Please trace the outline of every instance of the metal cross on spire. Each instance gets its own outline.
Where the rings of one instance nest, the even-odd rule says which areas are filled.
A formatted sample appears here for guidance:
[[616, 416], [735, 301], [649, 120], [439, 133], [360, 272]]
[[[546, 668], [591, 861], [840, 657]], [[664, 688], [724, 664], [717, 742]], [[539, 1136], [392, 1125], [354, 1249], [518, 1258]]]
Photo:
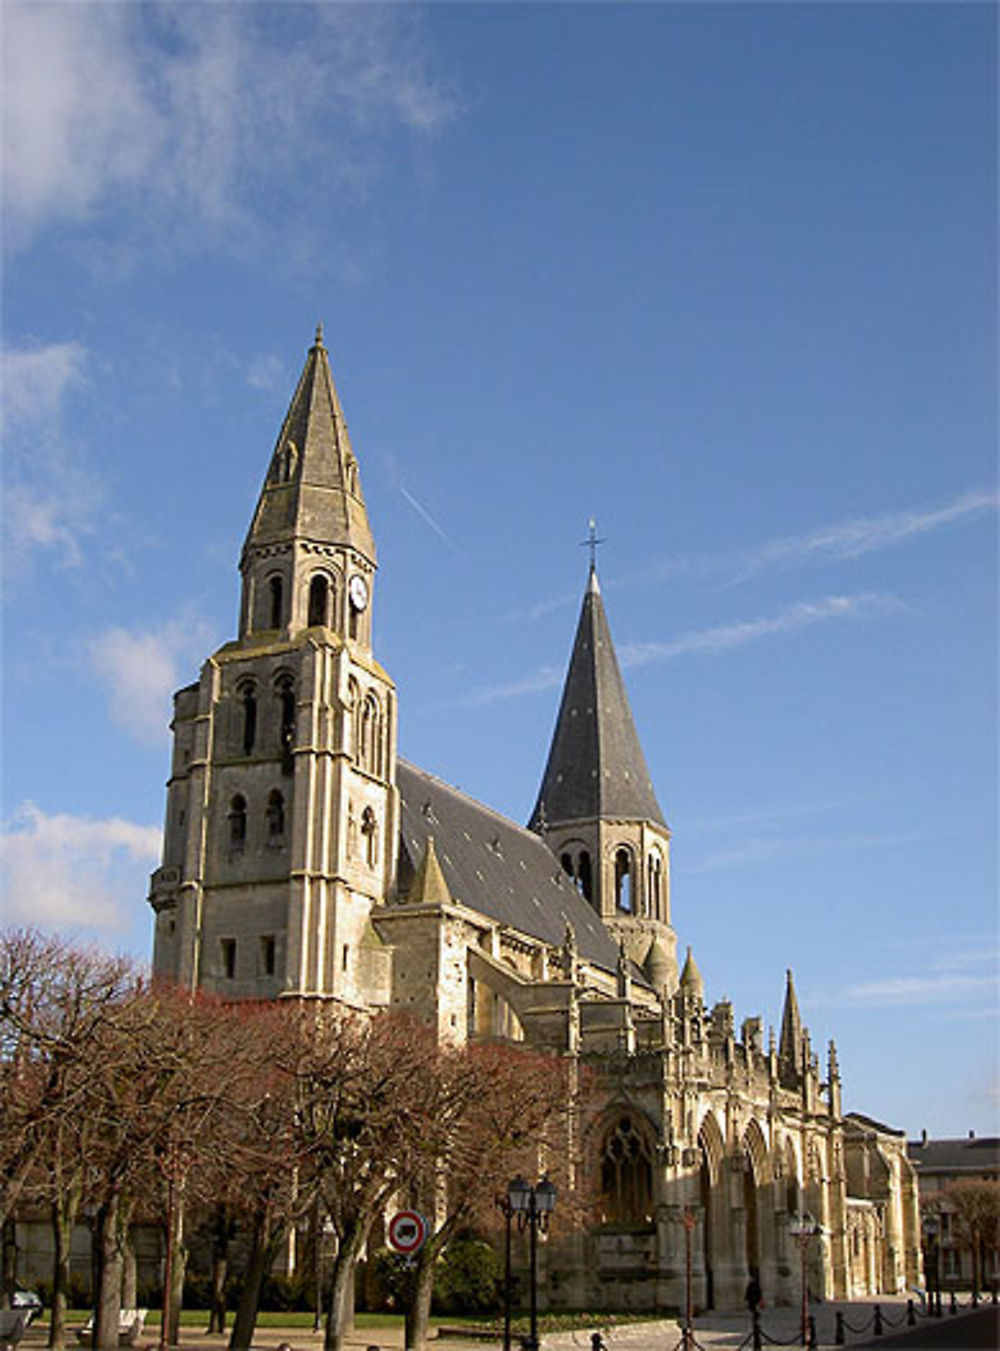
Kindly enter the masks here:
[[590, 554], [590, 569], [593, 573], [596, 569], [596, 553], [597, 547], [606, 541], [596, 535], [596, 519], [590, 518], [588, 525], [588, 538], [580, 542], [581, 547], [588, 547]]

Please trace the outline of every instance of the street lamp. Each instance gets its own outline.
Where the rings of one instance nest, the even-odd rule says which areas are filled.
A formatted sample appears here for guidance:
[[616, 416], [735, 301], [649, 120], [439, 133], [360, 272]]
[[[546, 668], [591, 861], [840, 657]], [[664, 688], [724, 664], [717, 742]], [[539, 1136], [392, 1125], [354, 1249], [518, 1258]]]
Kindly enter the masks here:
[[685, 1317], [680, 1351], [691, 1351], [695, 1346], [693, 1323], [693, 1257], [692, 1246], [693, 1234], [697, 1224], [700, 1206], [693, 1203], [686, 1203], [680, 1211], [671, 1213], [671, 1218], [683, 1224], [685, 1235], [685, 1252], [686, 1274], [685, 1297]]
[[[523, 1340], [524, 1351], [538, 1351], [539, 1343], [537, 1327], [537, 1236], [540, 1229], [542, 1233], [547, 1232], [550, 1214], [554, 1210], [557, 1192], [555, 1187], [545, 1176], [534, 1186], [519, 1175], [508, 1184], [507, 1199], [511, 1211], [516, 1217], [519, 1231], [528, 1228], [530, 1244], [529, 1277], [529, 1337]], [[505, 1351], [509, 1346], [509, 1312], [505, 1324]], [[508, 1312], [509, 1308], [509, 1280], [508, 1276]]]
[[922, 1222], [922, 1229], [925, 1241], [924, 1262], [928, 1296], [928, 1313], [933, 1316], [942, 1316], [939, 1262], [939, 1248], [937, 1240], [939, 1225], [937, 1216], [932, 1213], [926, 1213]]
[[809, 1240], [821, 1232], [821, 1227], [810, 1213], [804, 1211], [789, 1227], [789, 1231], [799, 1247], [801, 1263], [801, 1345], [806, 1346], [808, 1342], [808, 1294], [806, 1265]]

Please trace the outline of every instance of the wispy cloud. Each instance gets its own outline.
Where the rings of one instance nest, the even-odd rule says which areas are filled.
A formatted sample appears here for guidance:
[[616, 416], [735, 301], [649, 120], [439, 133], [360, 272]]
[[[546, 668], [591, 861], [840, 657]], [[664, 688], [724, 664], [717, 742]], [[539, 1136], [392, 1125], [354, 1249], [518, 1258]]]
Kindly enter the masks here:
[[797, 602], [777, 614], [691, 632], [666, 642], [634, 642], [619, 648], [619, 658], [623, 667], [634, 668], [656, 661], [670, 660], [681, 656], [713, 654], [745, 646], [766, 638], [788, 634], [833, 619], [861, 618], [905, 607], [898, 597], [884, 593], [869, 592], [856, 595], [831, 595], [816, 601]]
[[115, 722], [138, 741], [147, 744], [160, 744], [167, 738], [173, 691], [191, 677], [211, 640], [207, 626], [197, 621], [174, 620], [155, 630], [129, 630], [116, 626], [94, 637], [89, 645], [88, 656], [91, 669], [109, 691], [109, 713]]
[[17, 573], [40, 549], [54, 555], [63, 566], [75, 567], [82, 561], [82, 541], [91, 531], [105, 495], [103, 480], [84, 461], [82, 452], [65, 434], [65, 405], [72, 394], [86, 387], [89, 357], [86, 348], [76, 340], [44, 345], [5, 348], [2, 355], [5, 438], [4, 481], [4, 549], [7, 571]]
[[[998, 509], [1000, 496], [995, 488], [966, 492], [944, 504], [925, 508], [909, 508], [876, 516], [858, 517], [771, 540], [739, 554], [706, 554], [654, 559], [634, 571], [602, 581], [603, 589], [608, 592], [654, 586], [682, 577], [715, 581], [716, 585], [733, 585], [769, 571], [788, 570], [815, 563], [854, 560], [870, 553], [887, 550], [916, 538], [942, 530], [971, 524]], [[576, 596], [563, 596], [539, 602], [508, 617], [520, 620], [537, 619], [580, 598]]]
[[40, 230], [53, 223], [84, 224], [94, 218], [140, 221], [165, 239], [192, 232], [218, 231], [230, 241], [270, 238], [284, 220], [284, 244], [290, 246], [290, 226], [307, 220], [309, 194], [279, 192], [265, 200], [259, 190], [263, 175], [279, 184], [309, 174], [337, 182], [344, 202], [360, 199], [381, 168], [390, 135], [401, 128], [425, 137], [452, 118], [456, 105], [430, 72], [418, 17], [389, 7], [332, 5], [264, 6], [43, 5], [9, 2], [5, 7], [3, 125], [9, 230], [16, 246], [30, 244]]
[[[751, 644], [765, 638], [787, 634], [833, 619], [862, 618], [903, 608], [903, 602], [893, 595], [880, 593], [864, 593], [853, 596], [829, 596], [816, 601], [800, 602], [774, 615], [690, 632], [674, 640], [625, 644], [617, 650], [621, 666], [634, 668], [654, 662], [673, 660], [684, 656], [711, 655]], [[562, 679], [562, 671], [547, 666], [508, 682], [492, 685], [472, 695], [464, 702], [472, 707], [558, 687]]]
[[1000, 498], [995, 489], [966, 493], [941, 506], [925, 509], [912, 509], [876, 516], [855, 518], [806, 532], [769, 541], [743, 558], [736, 578], [741, 579], [768, 569], [786, 567], [821, 559], [855, 559], [872, 552], [889, 549], [916, 537], [969, 522], [988, 513], [996, 512]]
[[3, 827], [0, 839], [0, 869], [3, 884], [5, 921], [14, 924], [29, 924], [44, 927], [92, 927], [107, 930], [121, 927], [126, 907], [135, 904], [136, 885], [144, 886], [144, 874], [160, 860], [161, 833], [157, 827], [140, 825], [117, 817], [96, 819], [61, 813], [51, 815], [27, 801]]
[[892, 977], [858, 984], [847, 988], [843, 994], [846, 1001], [871, 1006], [893, 1006], [950, 1003], [989, 996], [996, 1007], [997, 1001], [997, 972], [978, 976], [958, 973], [943, 973]]

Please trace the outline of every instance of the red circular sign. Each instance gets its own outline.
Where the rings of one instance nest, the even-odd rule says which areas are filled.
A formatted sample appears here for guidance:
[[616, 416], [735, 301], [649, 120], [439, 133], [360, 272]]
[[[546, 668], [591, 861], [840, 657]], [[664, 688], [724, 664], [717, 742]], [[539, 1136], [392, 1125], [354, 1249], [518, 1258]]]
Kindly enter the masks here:
[[420, 1249], [427, 1237], [427, 1225], [425, 1219], [417, 1211], [403, 1210], [394, 1215], [388, 1224], [388, 1242], [395, 1251], [405, 1255], [414, 1253]]

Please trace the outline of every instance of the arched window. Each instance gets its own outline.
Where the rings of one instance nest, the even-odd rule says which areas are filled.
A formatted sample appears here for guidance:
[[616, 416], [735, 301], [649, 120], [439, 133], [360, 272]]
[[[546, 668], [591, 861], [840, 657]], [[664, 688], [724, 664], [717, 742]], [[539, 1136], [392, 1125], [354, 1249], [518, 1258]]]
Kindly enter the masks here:
[[321, 574], [317, 574], [311, 580], [309, 590], [308, 613], [308, 626], [329, 626], [329, 594], [330, 590], [327, 578]]
[[280, 718], [279, 727], [279, 739], [282, 756], [282, 768], [284, 773], [291, 773], [293, 768], [293, 749], [295, 736], [296, 710], [294, 683], [291, 677], [286, 675], [280, 678], [276, 687], [279, 705]]
[[615, 900], [616, 908], [625, 913], [631, 914], [633, 910], [632, 877], [632, 859], [630, 851], [623, 847], [616, 851], [614, 860], [615, 876]]
[[257, 701], [255, 687], [251, 684], [245, 684], [240, 691], [240, 697], [242, 708], [242, 747], [245, 754], [251, 754], [255, 743], [257, 720]]
[[267, 831], [268, 839], [273, 842], [281, 839], [285, 833], [285, 803], [283, 794], [278, 790], [273, 790], [269, 795], [266, 811]]
[[649, 854], [648, 865], [648, 914], [658, 920], [663, 920], [662, 899], [662, 883], [663, 861], [661, 856], [658, 852], [654, 851]]
[[280, 575], [272, 575], [268, 580], [270, 607], [270, 617], [269, 628], [276, 629], [281, 627], [283, 620], [283, 583]]
[[358, 753], [358, 761], [361, 767], [374, 774], [381, 773], [381, 721], [379, 704], [374, 695], [368, 694], [364, 699], [360, 714]]
[[375, 868], [377, 860], [377, 822], [374, 810], [371, 806], [366, 806], [362, 812], [361, 827], [361, 832], [365, 842], [365, 861], [370, 868]]
[[605, 1222], [632, 1225], [644, 1225], [652, 1222], [652, 1150], [646, 1134], [631, 1115], [622, 1115], [604, 1138], [600, 1159], [601, 1179], [601, 1208]]
[[238, 794], [232, 798], [228, 815], [229, 833], [229, 840], [231, 848], [241, 850], [245, 845], [247, 833], [247, 805], [246, 800], [242, 795]]

